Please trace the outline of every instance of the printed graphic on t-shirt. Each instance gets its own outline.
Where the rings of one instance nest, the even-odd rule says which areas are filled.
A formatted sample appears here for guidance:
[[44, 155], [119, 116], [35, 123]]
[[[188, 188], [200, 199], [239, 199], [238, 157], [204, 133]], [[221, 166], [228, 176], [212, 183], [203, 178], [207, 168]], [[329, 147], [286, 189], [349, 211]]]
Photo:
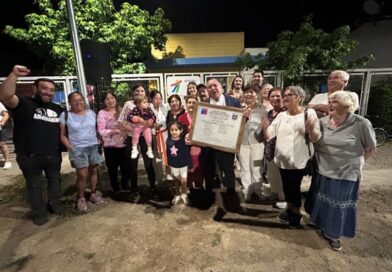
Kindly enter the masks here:
[[37, 108], [34, 114], [33, 118], [47, 122], [54, 123], [59, 123], [59, 118], [58, 114], [54, 111], [50, 109], [41, 108]]
[[171, 154], [174, 158], [175, 157], [177, 156], [178, 147], [177, 149], [174, 145], [170, 148]]

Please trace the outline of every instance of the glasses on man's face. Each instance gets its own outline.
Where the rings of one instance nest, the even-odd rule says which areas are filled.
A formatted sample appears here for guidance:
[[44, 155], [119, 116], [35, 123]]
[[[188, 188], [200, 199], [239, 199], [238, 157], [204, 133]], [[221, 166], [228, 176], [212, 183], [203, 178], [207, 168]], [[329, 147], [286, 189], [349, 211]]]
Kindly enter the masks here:
[[298, 96], [296, 94], [290, 93], [285, 93], [287, 94], [283, 94], [282, 98], [283, 96], [283, 98], [290, 97], [291, 98], [293, 96]]

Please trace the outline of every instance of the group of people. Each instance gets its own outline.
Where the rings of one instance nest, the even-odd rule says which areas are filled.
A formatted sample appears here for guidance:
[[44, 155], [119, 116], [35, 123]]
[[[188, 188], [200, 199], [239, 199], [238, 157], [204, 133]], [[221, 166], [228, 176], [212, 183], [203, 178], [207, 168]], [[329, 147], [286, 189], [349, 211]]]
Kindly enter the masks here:
[[[173, 206], [181, 202], [189, 204], [188, 189], [198, 187], [211, 192], [215, 187], [224, 188], [225, 196], [224, 201], [219, 202], [214, 219], [220, 221], [233, 206], [239, 207], [234, 163], [236, 155], [240, 165], [241, 188], [246, 201], [254, 196], [276, 200], [275, 207], [285, 209], [279, 216], [279, 220], [286, 222], [293, 228], [301, 227], [302, 214], [301, 183], [309, 160], [316, 159], [318, 167], [313, 176], [305, 208], [310, 215], [310, 223], [321, 230], [321, 234], [335, 251], [341, 249], [340, 236], [354, 237], [359, 184], [364, 160], [374, 153], [376, 144], [374, 132], [370, 121], [354, 113], [358, 108], [358, 97], [355, 92], [344, 91], [349, 79], [348, 73], [337, 69], [328, 76], [328, 93], [316, 95], [310, 102], [307, 108], [302, 105], [306, 92], [299, 86], [289, 86], [283, 89], [263, 83], [263, 72], [258, 70], [253, 73], [252, 82], [245, 87], [242, 76], [235, 76], [228, 94], [224, 93], [222, 85], [215, 77], [202, 84], [189, 83], [184, 101], [176, 94], [170, 96], [166, 105], [160, 92], [154, 91], [148, 94], [142, 85], [133, 86], [131, 99], [121, 108], [114, 93], [108, 90], [103, 97], [103, 108], [97, 114], [86, 107], [85, 97], [76, 92], [68, 95], [70, 110], [64, 111], [51, 101], [55, 92], [55, 82], [44, 78], [37, 79], [34, 84], [35, 97], [22, 97], [15, 94], [17, 77], [28, 75], [30, 71], [24, 66], [16, 65], [0, 87], [0, 100], [11, 113], [14, 121], [14, 141], [18, 164], [24, 175], [29, 199], [33, 213], [33, 222], [37, 225], [47, 223], [47, 212], [61, 214], [60, 189], [61, 143], [68, 149], [70, 163], [76, 170], [77, 178], [76, 182], [77, 192], [76, 207], [81, 213], [88, 209], [85, 188], [90, 183], [89, 201], [96, 205], [103, 203], [104, 199], [97, 191], [97, 166], [105, 160], [113, 193], [129, 189], [133, 194], [138, 192], [138, 156], [142, 156], [151, 192], [156, 191], [156, 180], [173, 179], [175, 184], [175, 194], [172, 200]], [[192, 145], [189, 138], [196, 100], [215, 105], [242, 108], [246, 121], [242, 135], [240, 151], [235, 154], [211, 148]], [[46, 175], [48, 186], [48, 202], [44, 201], [42, 194], [42, 171]], [[103, 157], [99, 149], [100, 140], [103, 145]], [[121, 183], [117, 182], [119, 168], [121, 173]]]

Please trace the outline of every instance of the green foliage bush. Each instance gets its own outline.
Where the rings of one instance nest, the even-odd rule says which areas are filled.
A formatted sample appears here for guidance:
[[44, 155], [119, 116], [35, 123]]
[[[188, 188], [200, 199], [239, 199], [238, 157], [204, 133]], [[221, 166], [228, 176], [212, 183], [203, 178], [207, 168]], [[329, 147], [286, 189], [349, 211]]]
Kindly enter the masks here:
[[389, 134], [392, 134], [392, 77], [389, 77], [388, 79], [381, 82], [376, 86], [371, 88], [368, 106], [367, 111], [367, 115], [374, 127], [382, 127], [387, 130]]
[[328, 70], [355, 68], [363, 67], [373, 57], [370, 55], [359, 59], [354, 62], [347, 63], [343, 58], [357, 47], [358, 42], [349, 37], [350, 30], [349, 26], [342, 26], [330, 33], [324, 32], [323, 30], [314, 28], [311, 16], [307, 16], [297, 32], [288, 31], [284, 31], [279, 34], [277, 40], [267, 44], [268, 52], [264, 55], [259, 54], [254, 58], [248, 53], [237, 59], [237, 64], [244, 68], [252, 68], [256, 66], [261, 69], [274, 70], [284, 70], [285, 77], [288, 81], [286, 85], [295, 84], [300, 83], [304, 73], [311, 72], [317, 69]]
[[[167, 38], [163, 35], [171, 29], [171, 22], [164, 17], [164, 12], [160, 7], [152, 15], [136, 6], [126, 2], [122, 4], [119, 11], [115, 10], [112, 0], [73, 0], [75, 17], [80, 40], [87, 39], [109, 43], [113, 56], [111, 63], [113, 71], [117, 73], [137, 73], [144, 72], [145, 68], [141, 61], [152, 58], [151, 51], [151, 45], [163, 51]], [[3, 29], [6, 34], [18, 40], [26, 43], [33, 52], [45, 62], [43, 73], [61, 75], [75, 75], [75, 62], [66, 4], [65, 0], [59, 0], [55, 8], [50, 0], [34, 0], [39, 7], [40, 12], [26, 15], [25, 19], [28, 25], [27, 29], [18, 28], [8, 25]]]

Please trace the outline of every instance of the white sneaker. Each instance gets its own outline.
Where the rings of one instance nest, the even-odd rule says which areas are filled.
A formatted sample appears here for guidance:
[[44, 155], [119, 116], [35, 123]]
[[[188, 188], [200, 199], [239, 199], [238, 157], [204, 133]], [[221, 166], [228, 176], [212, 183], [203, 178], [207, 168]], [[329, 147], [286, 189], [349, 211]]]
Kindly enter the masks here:
[[273, 206], [275, 208], [282, 209], [286, 209], [287, 207], [287, 203], [284, 201], [280, 201], [276, 202]]
[[173, 204], [171, 205], [175, 205], [178, 204], [181, 199], [181, 196], [179, 195], [175, 195], [171, 203]]
[[169, 181], [173, 180], [173, 177], [169, 174], [166, 175], [166, 180], [171, 180]]
[[137, 158], [139, 153], [137, 149], [132, 149], [131, 153], [131, 157], [132, 159], [136, 159]]
[[266, 189], [270, 189], [270, 183], [264, 183], [263, 182], [262, 187]]
[[146, 153], [147, 157], [151, 159], [155, 158], [154, 157], [154, 155], [151, 148], [148, 148], [147, 152]]
[[8, 161], [6, 161], [3, 167], [4, 171], [5, 170], [12, 168], [12, 162]]
[[189, 204], [189, 200], [187, 195], [188, 194], [184, 193], [182, 195], [181, 193], [181, 198], [184, 204], [187, 205]]

